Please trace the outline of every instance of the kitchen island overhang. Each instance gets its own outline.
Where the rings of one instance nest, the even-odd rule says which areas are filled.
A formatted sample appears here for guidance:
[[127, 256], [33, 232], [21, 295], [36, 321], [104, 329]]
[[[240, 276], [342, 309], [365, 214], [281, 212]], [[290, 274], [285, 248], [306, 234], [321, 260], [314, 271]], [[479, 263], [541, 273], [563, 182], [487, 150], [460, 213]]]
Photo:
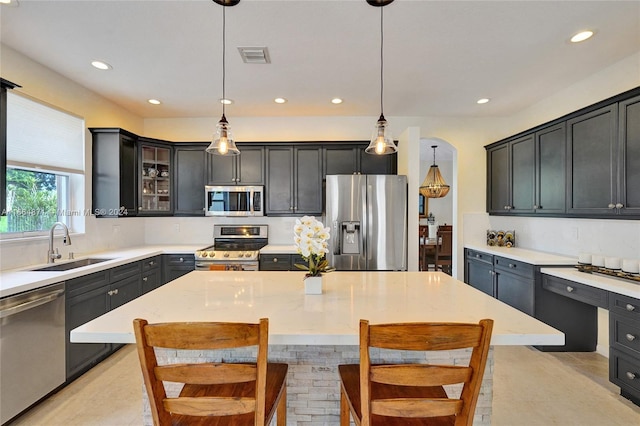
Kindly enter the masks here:
[[[269, 318], [269, 360], [290, 364], [288, 380], [288, 418], [293, 421], [317, 421], [338, 425], [339, 386], [337, 364], [358, 363], [358, 325], [360, 319], [368, 319], [372, 324], [394, 322], [477, 322], [483, 318], [492, 318], [494, 322], [492, 345], [564, 345], [564, 335], [559, 331], [445, 274], [438, 272], [333, 272], [324, 275], [324, 291], [322, 295], [304, 295], [303, 272], [268, 272], [194, 271], [71, 331], [71, 343], [135, 343], [132, 322], [134, 318], [143, 318], [151, 322], [200, 321], [256, 322], [263, 317]], [[490, 424], [492, 391], [493, 356], [491, 351], [474, 420], [477, 425]], [[218, 360], [227, 354], [198, 354], [193, 358], [185, 357], [184, 362]], [[468, 354], [448, 354], [438, 357], [449, 362], [464, 362]], [[145, 401], [145, 423], [149, 424], [151, 414]], [[175, 352], [163, 356], [176, 356]]]

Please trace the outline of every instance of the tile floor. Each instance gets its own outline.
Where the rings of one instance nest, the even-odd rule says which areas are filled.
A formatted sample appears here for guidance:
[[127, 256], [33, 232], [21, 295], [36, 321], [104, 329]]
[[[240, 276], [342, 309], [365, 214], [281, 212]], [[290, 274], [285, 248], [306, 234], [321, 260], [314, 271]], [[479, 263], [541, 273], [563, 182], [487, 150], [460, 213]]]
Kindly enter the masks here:
[[[608, 360], [597, 353], [542, 353], [530, 347], [510, 347], [500, 346], [495, 348], [494, 394], [493, 399], [493, 425], [501, 426], [566, 425], [587, 426], [640, 425], [640, 408], [618, 395], [619, 389], [608, 381]], [[19, 418], [11, 425], [62, 426], [120, 426], [141, 424], [141, 377], [136, 354], [132, 344], [123, 348], [99, 365]]]

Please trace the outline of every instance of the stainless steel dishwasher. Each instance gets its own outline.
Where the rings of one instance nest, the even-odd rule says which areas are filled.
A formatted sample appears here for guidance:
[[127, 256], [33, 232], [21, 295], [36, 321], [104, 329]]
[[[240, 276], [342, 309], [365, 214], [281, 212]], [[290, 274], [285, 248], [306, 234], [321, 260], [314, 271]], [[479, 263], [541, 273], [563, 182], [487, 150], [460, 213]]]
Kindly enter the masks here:
[[0, 299], [0, 423], [5, 423], [55, 389], [65, 382], [65, 283], [58, 283], [49, 286]]

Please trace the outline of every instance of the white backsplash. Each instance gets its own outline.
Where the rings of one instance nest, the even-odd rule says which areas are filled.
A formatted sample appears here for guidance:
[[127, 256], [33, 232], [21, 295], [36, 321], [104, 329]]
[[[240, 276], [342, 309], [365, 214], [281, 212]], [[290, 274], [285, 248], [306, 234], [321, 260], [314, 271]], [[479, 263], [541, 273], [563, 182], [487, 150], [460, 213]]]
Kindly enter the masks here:
[[485, 243], [487, 229], [504, 230], [515, 230], [517, 247], [577, 257], [580, 252], [625, 258], [633, 258], [640, 259], [640, 221], [626, 220], [519, 217], [491, 216], [485, 214], [464, 214], [464, 242]]

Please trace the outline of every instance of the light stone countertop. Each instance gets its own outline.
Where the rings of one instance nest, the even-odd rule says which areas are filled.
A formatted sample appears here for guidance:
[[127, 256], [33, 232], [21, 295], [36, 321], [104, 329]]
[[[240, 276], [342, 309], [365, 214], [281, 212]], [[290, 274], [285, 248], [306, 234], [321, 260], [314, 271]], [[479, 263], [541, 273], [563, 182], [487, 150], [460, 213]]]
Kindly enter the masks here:
[[[165, 245], [161, 246], [150, 246], [104, 251], [90, 255], [79, 257], [75, 260], [87, 258], [106, 258], [110, 260], [65, 271], [32, 271], [37, 268], [51, 266], [46, 264], [34, 265], [22, 268], [0, 272], [0, 298], [42, 287], [103, 270], [162, 254], [192, 254], [203, 246], [175, 245], [177, 246]], [[72, 260], [60, 260], [54, 264], [63, 264]]]
[[640, 299], [640, 282], [631, 281], [623, 278], [618, 278], [600, 274], [581, 272], [574, 268], [542, 268], [541, 273], [591, 286], [623, 295], [635, 298]]
[[324, 275], [324, 293], [320, 295], [305, 295], [303, 288], [304, 272], [247, 271], [243, 272], [221, 271], [193, 271], [71, 331], [71, 342], [135, 343], [131, 322], [136, 318], [144, 318], [150, 322], [205, 321], [257, 322], [262, 316], [270, 319], [270, 345], [358, 345], [358, 324], [360, 319], [368, 319], [373, 323], [427, 321], [476, 322], [483, 318], [495, 319], [492, 345], [564, 345], [564, 335], [547, 325], [441, 272], [333, 272]]
[[294, 244], [288, 245], [276, 245], [270, 244], [260, 249], [260, 254], [297, 254], [297, 248]]
[[505, 247], [491, 246], [480, 244], [467, 243], [463, 246], [470, 249], [504, 257], [515, 260], [535, 265], [543, 266], [550, 265], [569, 265], [574, 266], [578, 261], [577, 257], [572, 257], [550, 253], [543, 252], [515, 247], [509, 248]]

